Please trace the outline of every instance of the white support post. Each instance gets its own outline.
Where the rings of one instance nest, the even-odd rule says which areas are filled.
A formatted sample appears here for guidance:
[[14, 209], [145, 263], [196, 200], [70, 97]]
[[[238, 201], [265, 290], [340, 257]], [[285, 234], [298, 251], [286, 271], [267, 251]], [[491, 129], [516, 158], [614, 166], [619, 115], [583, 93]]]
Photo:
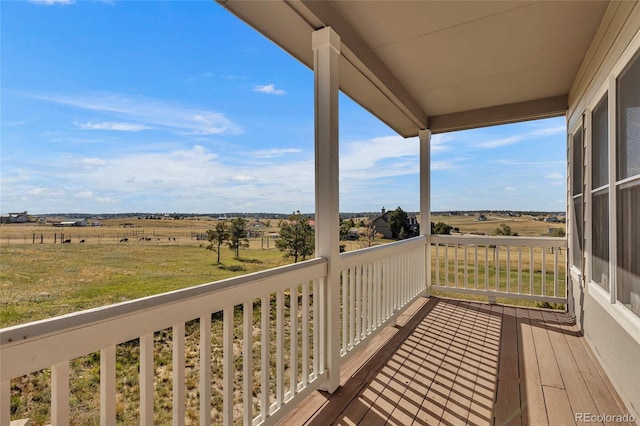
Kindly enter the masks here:
[[420, 233], [427, 237], [424, 262], [425, 272], [425, 289], [423, 293], [426, 297], [430, 297], [431, 281], [431, 242], [429, 237], [431, 233], [430, 218], [430, 149], [431, 131], [427, 129], [419, 131], [420, 155]]
[[312, 48], [314, 53], [315, 125], [315, 184], [316, 256], [326, 258], [328, 262], [328, 271], [325, 283], [326, 288], [324, 304], [326, 322], [324, 341], [324, 353], [319, 355], [325, 359], [328, 376], [325, 390], [332, 393], [338, 388], [340, 380], [340, 291], [339, 271], [336, 266], [339, 256], [339, 195], [338, 124], [338, 93], [340, 37], [329, 27], [315, 31], [312, 35]]

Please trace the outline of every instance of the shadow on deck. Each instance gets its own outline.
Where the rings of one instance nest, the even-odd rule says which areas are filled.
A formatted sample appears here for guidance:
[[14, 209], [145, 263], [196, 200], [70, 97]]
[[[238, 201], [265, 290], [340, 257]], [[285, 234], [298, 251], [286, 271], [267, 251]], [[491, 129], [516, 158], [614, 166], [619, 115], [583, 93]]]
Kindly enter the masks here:
[[398, 322], [397, 326], [385, 330], [343, 366], [341, 387], [333, 394], [315, 392], [282, 421], [280, 425], [365, 425], [388, 424], [392, 425], [533, 424], [576, 424], [576, 413], [589, 413], [593, 415], [624, 415], [627, 411], [571, 318], [565, 312], [507, 306], [433, 297], [417, 301]]

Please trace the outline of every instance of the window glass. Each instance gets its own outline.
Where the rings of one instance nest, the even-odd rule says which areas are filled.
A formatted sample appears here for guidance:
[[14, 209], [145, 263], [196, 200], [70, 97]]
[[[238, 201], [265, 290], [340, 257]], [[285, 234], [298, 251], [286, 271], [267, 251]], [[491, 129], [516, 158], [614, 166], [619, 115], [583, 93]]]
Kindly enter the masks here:
[[638, 52], [633, 60], [621, 74], [617, 83], [617, 103], [618, 107], [617, 114], [617, 120], [618, 124], [617, 129], [617, 179], [622, 180], [638, 174], [640, 174], [640, 52]]
[[608, 202], [609, 193], [608, 188], [593, 194], [592, 199], [592, 270], [591, 279], [609, 292], [609, 200]]
[[617, 299], [638, 315], [640, 315], [640, 178], [631, 184], [629, 183], [620, 186], [617, 195], [617, 248], [617, 274], [616, 278], [617, 288]]
[[582, 193], [582, 130], [581, 128], [572, 136], [572, 174], [571, 178], [572, 184], [572, 195], [574, 196]]
[[608, 96], [605, 96], [598, 104], [594, 110], [592, 116], [592, 188], [595, 189], [603, 186], [608, 183], [608, 161], [609, 157], [608, 152], [608, 134], [609, 130], [608, 121]]
[[580, 268], [582, 267], [582, 244], [583, 238], [582, 227], [582, 196], [573, 197], [573, 215], [571, 223], [572, 223], [572, 264]]

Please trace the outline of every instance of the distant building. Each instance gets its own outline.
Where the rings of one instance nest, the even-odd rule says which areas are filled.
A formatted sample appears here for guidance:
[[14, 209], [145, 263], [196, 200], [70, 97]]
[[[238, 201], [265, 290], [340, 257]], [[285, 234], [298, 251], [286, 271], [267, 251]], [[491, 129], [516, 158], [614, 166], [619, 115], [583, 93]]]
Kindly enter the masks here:
[[477, 221], [486, 221], [488, 220], [486, 216], [484, 214], [480, 214], [477, 218]]
[[29, 222], [29, 217], [26, 211], [22, 212], [16, 213], [10, 213], [6, 216], [2, 216], [2, 222], [5, 223], [25, 223]]
[[69, 220], [65, 220], [56, 222], [52, 222], [53, 226], [62, 227], [81, 227], [88, 226], [88, 223], [86, 219], [73, 219]]

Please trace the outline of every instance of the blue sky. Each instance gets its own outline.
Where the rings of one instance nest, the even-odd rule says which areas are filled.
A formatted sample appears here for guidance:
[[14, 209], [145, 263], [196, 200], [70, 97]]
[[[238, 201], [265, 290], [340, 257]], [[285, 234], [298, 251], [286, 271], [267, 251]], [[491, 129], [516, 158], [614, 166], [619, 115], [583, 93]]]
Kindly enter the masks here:
[[[104, 1], [75, 0], [1, 1], [0, 213], [27, 210], [31, 213], [74, 212], [100, 213], [141, 212], [314, 212], [313, 136], [313, 73], [211, 0], [189, 1]], [[484, 129], [435, 135], [432, 140], [432, 210], [503, 209], [561, 211], [565, 210], [566, 144], [564, 117]], [[340, 100], [340, 211], [375, 211], [383, 207], [419, 210], [418, 140], [400, 138], [392, 130], [343, 95]]]

